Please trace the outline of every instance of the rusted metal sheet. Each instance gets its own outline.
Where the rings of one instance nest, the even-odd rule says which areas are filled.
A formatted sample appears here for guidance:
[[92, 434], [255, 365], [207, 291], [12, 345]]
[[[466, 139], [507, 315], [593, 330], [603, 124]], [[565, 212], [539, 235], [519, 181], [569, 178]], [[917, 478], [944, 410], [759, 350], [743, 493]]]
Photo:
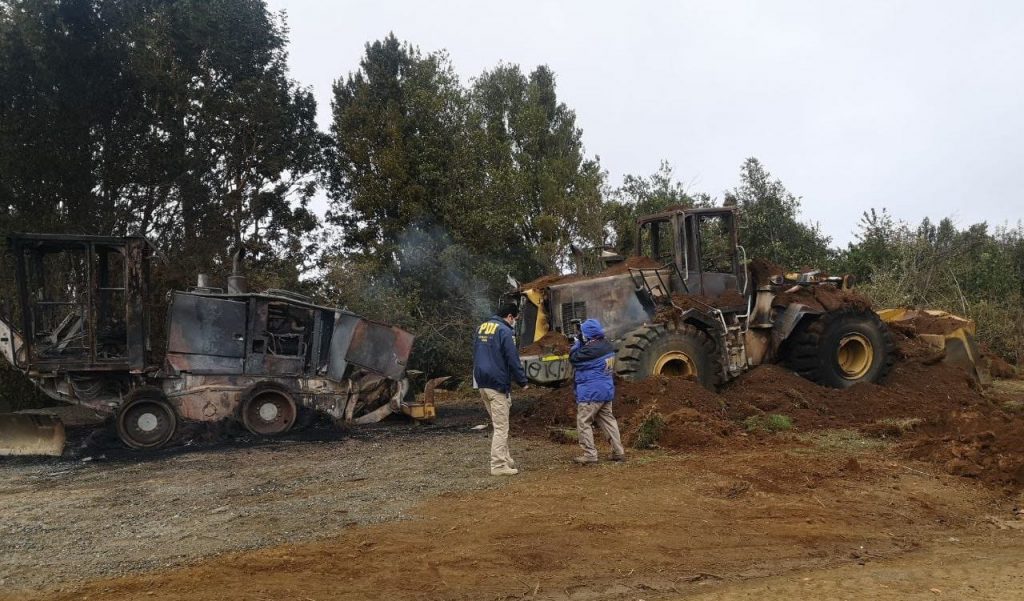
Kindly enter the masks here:
[[345, 312], [340, 312], [337, 317], [334, 326], [329, 348], [327, 373], [330, 378], [343, 379], [348, 366], [347, 356], [356, 327], [361, 318], [356, 315]]
[[404, 373], [414, 338], [411, 334], [399, 328], [378, 323], [369, 320], [361, 319], [355, 324], [350, 344], [345, 358], [351, 363], [393, 379], [400, 379]]
[[172, 299], [168, 332], [168, 361], [180, 371], [234, 373], [242, 373], [245, 354], [246, 302], [175, 292]]

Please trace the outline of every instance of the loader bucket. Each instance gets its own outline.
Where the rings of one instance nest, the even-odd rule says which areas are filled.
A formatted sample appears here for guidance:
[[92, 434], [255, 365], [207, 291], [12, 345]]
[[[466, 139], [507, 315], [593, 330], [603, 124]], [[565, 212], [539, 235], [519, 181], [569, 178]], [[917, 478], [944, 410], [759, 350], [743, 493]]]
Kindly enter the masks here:
[[991, 374], [987, 363], [982, 357], [974, 336], [976, 325], [974, 321], [941, 310], [888, 309], [876, 311], [885, 323], [902, 323], [916, 326], [924, 322], [939, 320], [941, 326], [933, 333], [917, 333], [918, 338], [943, 352], [942, 362], [964, 369], [980, 387], [990, 386], [992, 382]]
[[65, 429], [63, 424], [58, 418], [46, 415], [24, 414], [0, 414], [0, 456], [21, 455], [39, 455], [58, 456], [62, 454], [65, 441]]

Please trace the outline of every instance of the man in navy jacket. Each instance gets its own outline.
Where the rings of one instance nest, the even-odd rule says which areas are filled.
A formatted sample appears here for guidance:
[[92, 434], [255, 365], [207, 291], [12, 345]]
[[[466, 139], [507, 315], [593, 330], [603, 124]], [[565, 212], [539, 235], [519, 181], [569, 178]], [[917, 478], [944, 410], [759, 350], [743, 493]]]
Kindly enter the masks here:
[[576, 340], [570, 351], [570, 361], [575, 371], [575, 393], [577, 405], [577, 427], [579, 443], [584, 454], [574, 459], [575, 463], [586, 464], [599, 462], [593, 435], [593, 424], [597, 424], [609, 439], [612, 449], [611, 460], [620, 462], [626, 458], [618, 427], [612, 411], [615, 389], [613, 381], [615, 350], [605, 339], [605, 333], [600, 323], [595, 319], [588, 319], [581, 324], [582, 340]]
[[514, 475], [518, 473], [508, 448], [509, 413], [511, 404], [510, 389], [513, 380], [523, 388], [527, 388], [527, 378], [516, 348], [513, 329], [518, 317], [518, 307], [513, 303], [502, 305], [497, 314], [481, 324], [476, 331], [474, 346], [474, 385], [479, 388], [480, 395], [491, 419], [493, 430], [490, 457], [491, 475]]

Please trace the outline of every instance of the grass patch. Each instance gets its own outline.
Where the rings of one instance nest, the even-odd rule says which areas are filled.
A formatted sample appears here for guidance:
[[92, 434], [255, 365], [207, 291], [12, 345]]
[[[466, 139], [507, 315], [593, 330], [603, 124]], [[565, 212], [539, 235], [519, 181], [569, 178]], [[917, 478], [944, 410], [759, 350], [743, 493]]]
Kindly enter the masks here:
[[665, 425], [665, 420], [660, 414], [652, 410], [647, 415], [638, 428], [633, 447], [639, 449], [647, 449], [656, 448], [657, 444]]
[[786, 415], [778, 414], [770, 414], [766, 415], [755, 415], [747, 418], [743, 421], [745, 429], [749, 432], [779, 432], [789, 430], [793, 427], [792, 419]]
[[842, 429], [835, 429], [795, 435], [797, 439], [813, 445], [813, 451], [830, 451], [855, 452], [885, 448], [889, 443], [879, 439], [866, 437], [856, 430]]
[[875, 422], [881, 432], [893, 437], [899, 437], [912, 431], [919, 425], [925, 421], [921, 418], [884, 418]]
[[555, 442], [563, 444], [575, 444], [579, 442], [578, 430], [571, 428], [549, 428], [549, 439]]

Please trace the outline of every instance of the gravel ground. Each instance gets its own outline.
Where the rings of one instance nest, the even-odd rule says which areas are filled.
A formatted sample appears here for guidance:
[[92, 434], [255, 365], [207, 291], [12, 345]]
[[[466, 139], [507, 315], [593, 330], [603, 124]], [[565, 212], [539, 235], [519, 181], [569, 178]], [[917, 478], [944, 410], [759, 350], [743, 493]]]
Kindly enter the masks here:
[[[119, 575], [177, 565], [225, 552], [328, 537], [351, 525], [402, 519], [411, 505], [453, 491], [501, 487], [509, 480], [490, 477], [487, 467], [490, 430], [472, 431], [469, 426], [486, 421], [482, 408], [471, 402], [442, 407], [439, 420], [432, 425], [393, 421], [341, 434], [305, 433], [289, 439], [270, 442], [238, 441], [140, 455], [114, 451], [90, 457], [56, 460], [0, 459], [0, 588], [9, 591], [60, 585], [103, 576]], [[513, 451], [521, 469], [549, 470], [569, 456], [568, 448], [532, 439], [513, 439]]]

